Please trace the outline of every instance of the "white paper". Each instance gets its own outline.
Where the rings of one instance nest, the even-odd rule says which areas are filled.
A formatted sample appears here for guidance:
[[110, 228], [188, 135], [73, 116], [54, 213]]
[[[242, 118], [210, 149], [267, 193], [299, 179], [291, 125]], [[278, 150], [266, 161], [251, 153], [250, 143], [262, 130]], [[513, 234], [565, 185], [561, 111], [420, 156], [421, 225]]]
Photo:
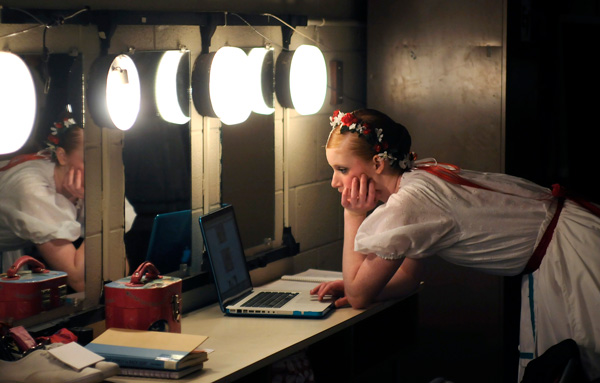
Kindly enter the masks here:
[[48, 350], [49, 353], [62, 362], [77, 370], [80, 370], [86, 367], [93, 365], [100, 361], [104, 360], [105, 358], [89, 350], [75, 342], [71, 342]]
[[333, 281], [342, 279], [342, 271], [333, 271], [314, 269], [309, 269], [298, 274], [290, 275], [283, 275], [280, 279], [287, 280], [297, 281], [304, 282], [317, 282], [317, 283]]

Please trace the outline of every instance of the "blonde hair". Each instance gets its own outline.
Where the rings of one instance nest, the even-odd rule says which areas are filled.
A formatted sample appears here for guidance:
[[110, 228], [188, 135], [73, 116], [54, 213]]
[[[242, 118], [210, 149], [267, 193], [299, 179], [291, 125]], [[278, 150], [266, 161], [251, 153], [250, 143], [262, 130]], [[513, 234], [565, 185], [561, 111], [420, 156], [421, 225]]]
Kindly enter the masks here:
[[[390, 117], [376, 110], [370, 109], [360, 109], [351, 113], [359, 120], [374, 129], [381, 129], [386, 140], [390, 146], [398, 150], [401, 159], [409, 154], [411, 145], [411, 137], [406, 128], [402, 125], [393, 121]], [[356, 156], [368, 162], [378, 153], [368, 141], [357, 134], [349, 130], [341, 131], [341, 125], [337, 125], [331, 131], [326, 144], [326, 148], [340, 148], [345, 141], [348, 150]], [[405, 171], [398, 166], [398, 160], [391, 166], [401, 171]]]
[[356, 134], [351, 134], [347, 131], [342, 133], [340, 130], [341, 126], [339, 125], [331, 130], [326, 144], [326, 148], [333, 149], [341, 147], [345, 141], [348, 149], [348, 150], [358, 157], [368, 162], [370, 161], [376, 153], [366, 140], [362, 139]]

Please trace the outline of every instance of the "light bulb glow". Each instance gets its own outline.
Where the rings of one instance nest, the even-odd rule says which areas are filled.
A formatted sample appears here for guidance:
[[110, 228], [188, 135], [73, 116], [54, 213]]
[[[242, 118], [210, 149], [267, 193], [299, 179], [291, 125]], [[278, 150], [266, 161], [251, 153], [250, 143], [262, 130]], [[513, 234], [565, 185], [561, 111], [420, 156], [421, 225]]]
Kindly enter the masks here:
[[158, 67], [155, 85], [155, 97], [158, 111], [161, 117], [166, 121], [175, 124], [183, 124], [188, 122], [191, 118], [185, 115], [181, 108], [178, 98], [177, 80], [177, 76], [179, 64], [185, 52], [179, 51], [168, 51], [163, 54]]
[[31, 133], [34, 124], [36, 113], [36, 96], [34, 83], [31, 73], [23, 60], [16, 55], [8, 52], [0, 52], [0, 154], [6, 154], [15, 152], [25, 144]]
[[222, 47], [215, 54], [211, 64], [209, 86], [210, 100], [215, 113], [223, 123], [230, 125], [238, 124], [244, 122], [249, 116], [251, 112], [251, 105], [249, 100], [248, 83], [248, 74], [247, 55], [242, 49], [234, 47]]
[[323, 55], [319, 48], [311, 45], [302, 45], [296, 49], [293, 55], [290, 70], [290, 89], [292, 102], [296, 111], [302, 115], [309, 115], [317, 113], [321, 108], [325, 99], [327, 88], [327, 69], [325, 60]]
[[249, 85], [250, 99], [252, 111], [259, 114], [268, 115], [274, 113], [274, 108], [270, 107], [265, 103], [262, 86], [262, 69], [265, 58], [267, 54], [271, 50], [264, 48], [254, 48], [248, 53], [249, 66], [248, 64], [249, 72]]
[[126, 55], [119, 55], [113, 61], [108, 71], [106, 83], [106, 99], [107, 107], [110, 118], [115, 126], [121, 130], [128, 130], [135, 122], [139, 113], [140, 107], [140, 82], [137, 69], [132, 59]]

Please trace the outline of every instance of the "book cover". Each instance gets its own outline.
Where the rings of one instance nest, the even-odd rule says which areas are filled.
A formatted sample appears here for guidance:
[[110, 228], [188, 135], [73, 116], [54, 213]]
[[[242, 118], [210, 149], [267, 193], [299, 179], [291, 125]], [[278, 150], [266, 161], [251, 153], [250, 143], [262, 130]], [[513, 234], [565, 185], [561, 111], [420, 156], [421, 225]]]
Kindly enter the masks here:
[[108, 361], [115, 362], [121, 367], [125, 367], [164, 370], [179, 370], [202, 363], [207, 360], [207, 353], [198, 348], [208, 337], [205, 336], [186, 334], [136, 330], [109, 328], [85, 347], [102, 356]]

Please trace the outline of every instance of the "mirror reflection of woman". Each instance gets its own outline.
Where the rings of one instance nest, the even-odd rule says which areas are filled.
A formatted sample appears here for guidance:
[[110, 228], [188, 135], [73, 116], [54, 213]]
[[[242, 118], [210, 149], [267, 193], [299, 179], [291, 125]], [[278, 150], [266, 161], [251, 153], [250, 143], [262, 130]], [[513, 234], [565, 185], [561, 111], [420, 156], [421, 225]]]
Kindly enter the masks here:
[[83, 129], [70, 117], [53, 125], [47, 143], [48, 148], [36, 154], [19, 155], [0, 168], [0, 251], [2, 255], [4, 268], [20, 255], [26, 254], [22, 250], [34, 245], [47, 268], [67, 272], [67, 284], [76, 291], [84, 291], [84, 241], [78, 247], [73, 243], [83, 236], [84, 208], [84, 172]]

